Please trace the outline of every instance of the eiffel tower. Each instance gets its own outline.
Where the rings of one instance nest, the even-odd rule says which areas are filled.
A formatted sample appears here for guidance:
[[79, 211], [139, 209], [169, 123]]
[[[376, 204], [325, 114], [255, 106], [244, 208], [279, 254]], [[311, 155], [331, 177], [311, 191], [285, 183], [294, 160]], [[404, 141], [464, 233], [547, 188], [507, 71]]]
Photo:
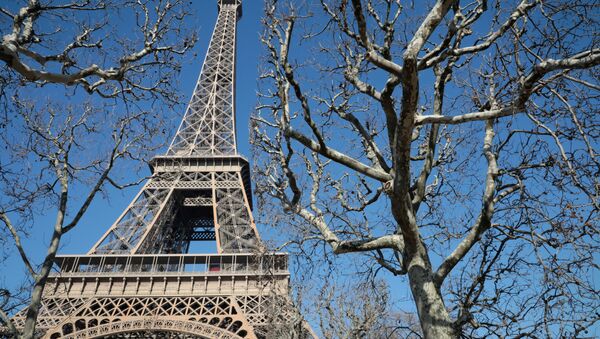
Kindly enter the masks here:
[[[56, 272], [51, 275], [45, 288], [37, 325], [39, 336], [45, 338], [266, 338], [279, 337], [272, 332], [273, 326], [300, 318], [287, 301], [289, 275], [287, 254], [265, 252], [252, 217], [251, 187], [248, 161], [237, 153], [235, 126], [235, 67], [236, 25], [242, 14], [241, 0], [218, 0], [218, 17], [198, 81], [182, 121], [166, 155], [153, 158], [149, 163], [152, 175], [122, 214], [86, 255], [61, 255], [56, 257]], [[189, 254], [190, 244], [197, 241], [216, 241], [217, 254]], [[17, 327], [23, 325], [26, 309], [14, 316]]]

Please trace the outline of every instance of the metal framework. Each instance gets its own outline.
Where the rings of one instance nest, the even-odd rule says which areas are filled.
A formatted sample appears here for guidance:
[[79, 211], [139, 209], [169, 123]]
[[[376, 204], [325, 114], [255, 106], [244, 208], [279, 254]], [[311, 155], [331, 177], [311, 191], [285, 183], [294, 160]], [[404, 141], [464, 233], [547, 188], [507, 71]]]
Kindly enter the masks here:
[[179, 253], [187, 251], [190, 240], [216, 240], [218, 253], [239, 253], [259, 250], [261, 246], [260, 239], [251, 213], [250, 184], [247, 161], [238, 154], [214, 156], [160, 156], [153, 159], [150, 164], [153, 174], [128, 207], [111, 227], [92, 248], [88, 254], [110, 254]]
[[236, 154], [234, 89], [235, 83], [235, 53], [236, 23], [241, 13], [241, 0], [232, 0], [228, 1], [220, 0], [220, 11], [202, 69], [195, 89], [185, 115], [167, 153], [169, 155], [196, 155], [203, 156]]
[[[267, 338], [274, 324], [298, 323], [300, 317], [287, 298], [289, 276], [286, 253], [265, 253], [252, 216], [251, 190], [248, 161], [237, 153], [235, 130], [235, 64], [236, 24], [241, 16], [241, 0], [218, 0], [219, 14], [197, 84], [180, 126], [166, 154], [153, 158], [149, 164], [153, 174], [126, 209], [85, 256], [56, 256], [56, 272], [50, 276], [45, 289], [37, 326], [40, 336], [50, 338]], [[218, 253], [209, 255], [187, 254], [192, 241], [215, 241]], [[24, 325], [25, 309], [14, 316], [17, 327]]]

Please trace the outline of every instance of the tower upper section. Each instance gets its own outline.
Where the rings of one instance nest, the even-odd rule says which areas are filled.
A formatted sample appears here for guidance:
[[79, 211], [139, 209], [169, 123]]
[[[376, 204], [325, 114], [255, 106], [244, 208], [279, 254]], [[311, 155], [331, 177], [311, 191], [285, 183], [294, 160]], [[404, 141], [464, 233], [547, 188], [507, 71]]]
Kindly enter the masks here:
[[218, 7], [220, 12], [220, 10], [222, 5], [236, 5], [237, 7], [237, 12], [238, 16], [237, 19], [239, 20], [242, 16], [242, 1], [240, 0], [217, 0], [218, 2]]
[[237, 155], [235, 119], [235, 79], [236, 35], [237, 21], [241, 16], [241, 0], [218, 0], [219, 13], [200, 75], [185, 114], [174, 138], [167, 152], [167, 156], [190, 156], [201, 157]]

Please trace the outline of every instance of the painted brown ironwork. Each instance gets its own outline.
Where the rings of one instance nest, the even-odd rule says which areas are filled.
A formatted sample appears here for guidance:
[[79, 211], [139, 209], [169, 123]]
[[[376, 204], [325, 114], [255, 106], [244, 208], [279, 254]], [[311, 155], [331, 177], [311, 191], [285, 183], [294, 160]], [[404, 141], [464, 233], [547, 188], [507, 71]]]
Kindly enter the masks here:
[[[86, 255], [58, 255], [55, 261], [56, 272], [51, 274], [45, 288], [37, 325], [39, 336], [46, 338], [267, 338], [274, 324], [297, 323], [301, 319], [288, 300], [289, 278], [287, 254], [266, 252], [261, 243], [252, 215], [251, 187], [248, 161], [237, 153], [235, 133], [235, 107], [234, 103], [236, 24], [241, 16], [241, 0], [218, 0], [219, 14], [200, 76], [180, 126], [166, 154], [152, 159], [149, 163], [152, 175], [122, 214]], [[188, 252], [193, 241], [215, 241], [217, 250], [216, 254], [192, 254]], [[26, 310], [22, 310], [13, 317], [16, 327], [23, 327]]]

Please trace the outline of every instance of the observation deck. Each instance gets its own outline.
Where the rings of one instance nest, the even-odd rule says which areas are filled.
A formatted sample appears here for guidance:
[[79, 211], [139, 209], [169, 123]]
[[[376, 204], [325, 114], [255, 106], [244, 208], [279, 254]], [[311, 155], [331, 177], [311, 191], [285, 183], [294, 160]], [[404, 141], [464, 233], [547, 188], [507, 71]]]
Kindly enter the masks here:
[[45, 293], [56, 296], [62, 294], [66, 296], [117, 296], [196, 295], [245, 295], [249, 293], [279, 292], [287, 290], [289, 283], [288, 258], [286, 253], [270, 253], [261, 255], [249, 254], [148, 254], [126, 255], [113, 254], [91, 255], [58, 255], [55, 260], [55, 271], [49, 277]]

